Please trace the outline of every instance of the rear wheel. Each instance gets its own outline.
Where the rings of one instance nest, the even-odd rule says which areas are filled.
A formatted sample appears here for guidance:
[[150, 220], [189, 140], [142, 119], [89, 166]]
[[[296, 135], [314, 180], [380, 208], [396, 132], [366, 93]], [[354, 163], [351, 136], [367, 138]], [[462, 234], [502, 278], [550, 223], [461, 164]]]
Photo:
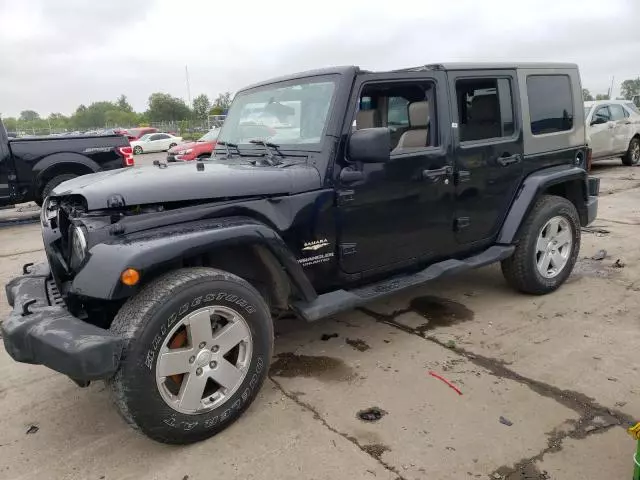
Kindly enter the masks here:
[[110, 382], [115, 402], [126, 420], [151, 438], [164, 443], [187, 444], [213, 436], [234, 422], [252, 402], [266, 376], [273, 343], [273, 326], [268, 308], [261, 296], [249, 283], [229, 273], [209, 268], [191, 268], [171, 272], [150, 283], [124, 305], [114, 320], [111, 330], [125, 337], [126, 341], [119, 370]]
[[138, 146], [135, 146], [133, 150], [133, 153], [136, 154], [142, 154], [143, 152], [143, 151], [142, 147]]
[[568, 278], [575, 264], [580, 246], [580, 222], [574, 205], [563, 197], [544, 195], [537, 201], [522, 228], [514, 254], [502, 262], [502, 271], [508, 282], [515, 288], [523, 292], [533, 294], [545, 294], [556, 290]]
[[42, 190], [39, 196], [35, 199], [35, 203], [41, 207], [45, 198], [50, 195], [51, 191], [56, 187], [65, 181], [70, 180], [77, 177], [79, 175], [71, 174], [61, 174], [63, 175], [58, 175], [47, 181]]
[[622, 161], [624, 165], [629, 166], [636, 165], [640, 160], [640, 139], [636, 137], [631, 140], [627, 151], [623, 157], [622, 156]]

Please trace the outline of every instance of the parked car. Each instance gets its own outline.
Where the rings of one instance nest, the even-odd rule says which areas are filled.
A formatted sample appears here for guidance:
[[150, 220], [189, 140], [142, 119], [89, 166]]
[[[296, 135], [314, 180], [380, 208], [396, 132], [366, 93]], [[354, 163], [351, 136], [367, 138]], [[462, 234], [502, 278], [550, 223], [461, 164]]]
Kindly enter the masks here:
[[183, 143], [168, 150], [167, 161], [169, 162], [184, 161], [190, 161], [199, 158], [206, 158], [210, 157], [215, 146], [220, 129], [212, 129], [195, 142], [191, 142]]
[[[599, 179], [589, 177], [581, 85], [576, 64], [435, 64], [404, 70], [372, 72], [353, 67], [332, 68], [283, 77], [248, 87], [235, 96], [211, 161], [153, 166], [73, 180], [54, 190], [43, 208], [42, 231], [47, 263], [24, 266], [24, 273], [5, 286], [13, 311], [0, 327], [7, 352], [17, 361], [48, 366], [84, 385], [95, 379], [106, 379], [119, 409], [130, 424], [157, 441], [178, 444], [199, 441], [224, 430], [248, 408], [268, 374], [274, 339], [273, 317], [288, 310], [304, 321], [315, 321], [442, 277], [500, 261], [506, 281], [519, 291], [539, 295], [555, 291], [569, 278], [579, 253], [582, 228], [597, 217]], [[277, 145], [253, 136], [241, 128], [244, 106], [278, 107], [279, 100], [301, 104], [297, 134]], [[391, 98], [404, 104], [404, 119], [394, 118], [394, 136], [388, 126], [387, 107]], [[373, 99], [368, 109], [357, 109], [366, 98]]]
[[131, 142], [134, 154], [138, 154], [154, 152], [167, 151], [179, 144], [183, 141], [182, 137], [178, 137], [167, 133], [155, 133], [143, 135], [139, 140]]
[[584, 103], [584, 107], [587, 129], [587, 141], [592, 151], [592, 160], [596, 161], [613, 157], [621, 157], [623, 165], [636, 165], [640, 160], [640, 116], [633, 102], [624, 100], [606, 100], [604, 101], [593, 101]]
[[97, 172], [118, 169], [134, 165], [132, 150], [127, 139], [119, 135], [103, 136], [54, 136], [23, 138], [9, 138], [4, 127], [0, 119], [0, 206], [30, 201], [41, 204], [44, 198], [57, 186], [61, 183], [79, 176]]
[[155, 133], [159, 132], [157, 128], [149, 127], [141, 127], [139, 128], [134, 128], [128, 129], [123, 131], [124, 135], [130, 140], [128, 141], [134, 141], [138, 140], [143, 136], [147, 134]]

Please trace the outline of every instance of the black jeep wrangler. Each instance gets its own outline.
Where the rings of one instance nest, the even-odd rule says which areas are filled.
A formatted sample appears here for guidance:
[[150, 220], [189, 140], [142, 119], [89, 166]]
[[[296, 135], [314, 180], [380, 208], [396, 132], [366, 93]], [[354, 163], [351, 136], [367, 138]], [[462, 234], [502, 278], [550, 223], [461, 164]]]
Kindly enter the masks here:
[[236, 94], [212, 158], [202, 162], [116, 170], [76, 178], [57, 187], [46, 200], [40, 217], [48, 264], [25, 265], [23, 274], [5, 287], [13, 312], [1, 327], [6, 350], [17, 361], [48, 366], [82, 384], [105, 378], [124, 418], [152, 438], [167, 443], [190, 443], [216, 434], [238, 418], [254, 399], [267, 373], [272, 352], [274, 316], [292, 310], [301, 320], [314, 321], [440, 277], [500, 261], [507, 281], [522, 293], [544, 294], [555, 290], [569, 277], [579, 252], [581, 227], [595, 220], [599, 182], [589, 176], [580, 80], [577, 66], [561, 64], [430, 65], [383, 73], [348, 67], [306, 72], [251, 86]]

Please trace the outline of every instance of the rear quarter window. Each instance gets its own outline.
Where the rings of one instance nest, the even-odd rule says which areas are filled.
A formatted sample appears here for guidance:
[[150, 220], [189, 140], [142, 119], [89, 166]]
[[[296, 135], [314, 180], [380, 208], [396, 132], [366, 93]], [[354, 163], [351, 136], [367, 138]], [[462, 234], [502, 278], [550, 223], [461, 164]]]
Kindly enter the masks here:
[[527, 92], [530, 116], [531, 131], [533, 135], [541, 135], [572, 130], [574, 121], [573, 95], [572, 95], [570, 79], [568, 75], [532, 75], [527, 78]]

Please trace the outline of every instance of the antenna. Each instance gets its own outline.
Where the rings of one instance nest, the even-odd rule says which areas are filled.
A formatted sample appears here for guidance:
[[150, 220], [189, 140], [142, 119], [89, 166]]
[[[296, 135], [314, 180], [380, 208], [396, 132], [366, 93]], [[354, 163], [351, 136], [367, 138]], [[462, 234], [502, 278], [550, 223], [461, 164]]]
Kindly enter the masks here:
[[187, 88], [188, 104], [189, 108], [192, 108], [191, 100], [190, 83], [189, 76], [188, 67], [186, 64], [185, 66], [186, 84]]

